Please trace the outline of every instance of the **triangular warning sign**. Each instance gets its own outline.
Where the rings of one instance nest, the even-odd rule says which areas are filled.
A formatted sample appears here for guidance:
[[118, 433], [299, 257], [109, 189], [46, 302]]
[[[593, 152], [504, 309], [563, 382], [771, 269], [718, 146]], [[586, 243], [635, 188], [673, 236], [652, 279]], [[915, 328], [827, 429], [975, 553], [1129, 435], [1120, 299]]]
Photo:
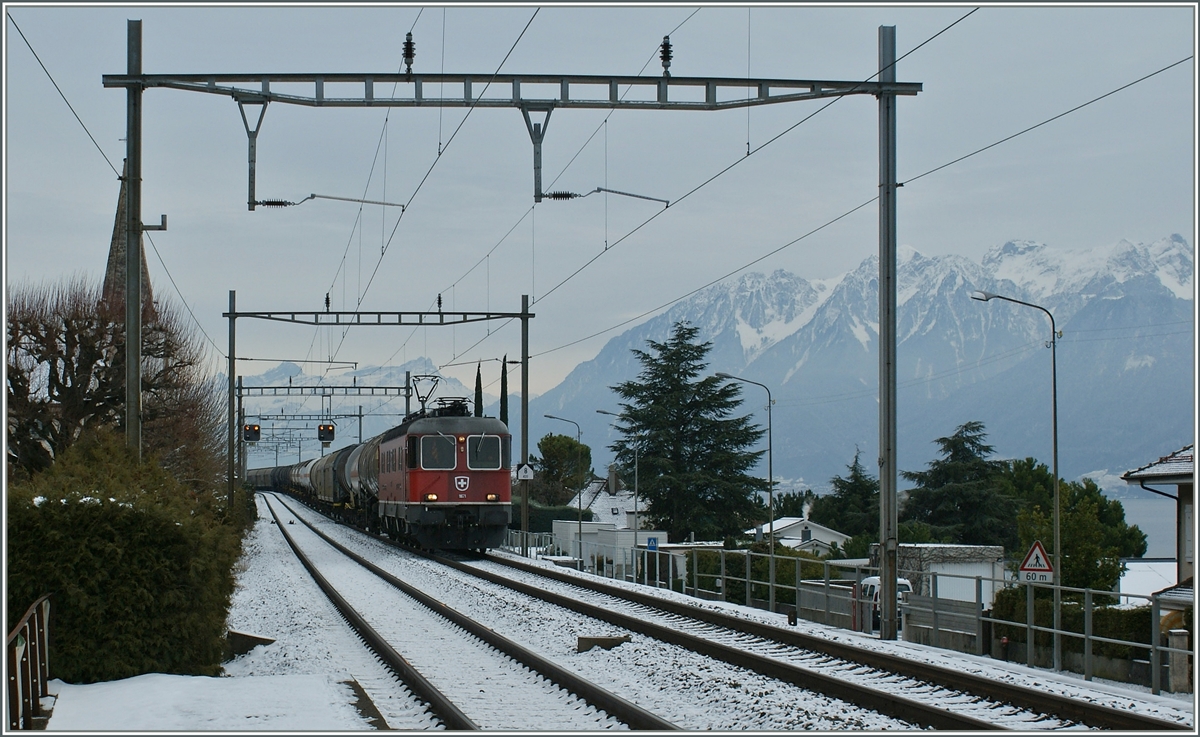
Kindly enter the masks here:
[[1053, 569], [1050, 562], [1050, 559], [1040, 541], [1035, 541], [1021, 564], [1019, 570], [1023, 572], [1033, 572], [1052, 573]]

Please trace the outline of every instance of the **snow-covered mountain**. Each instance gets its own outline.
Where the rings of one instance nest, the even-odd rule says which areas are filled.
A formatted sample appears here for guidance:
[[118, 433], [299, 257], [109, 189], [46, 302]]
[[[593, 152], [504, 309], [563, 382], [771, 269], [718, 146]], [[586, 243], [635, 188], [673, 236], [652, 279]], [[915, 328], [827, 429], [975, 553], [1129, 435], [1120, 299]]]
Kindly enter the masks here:
[[[973, 301], [970, 294], [979, 289], [1046, 307], [1062, 334], [1056, 347], [1060, 469], [1065, 478], [1114, 476], [1190, 443], [1195, 412], [1193, 249], [1180, 235], [1147, 244], [1119, 243], [1083, 251], [1064, 251], [1031, 241], [1009, 241], [988, 251], [979, 263], [960, 256], [928, 257], [908, 247], [900, 249], [898, 279], [898, 403], [899, 463], [901, 470], [920, 470], [937, 455], [935, 441], [969, 420], [982, 421], [999, 458], [1035, 457], [1050, 466], [1052, 456], [1050, 323], [1043, 311], [999, 300]], [[613, 458], [608, 446], [616, 437], [609, 420], [595, 410], [618, 411], [618, 399], [609, 387], [636, 377], [641, 369], [632, 351], [668, 337], [674, 324], [683, 321], [699, 327], [699, 338], [712, 343], [708, 369], [738, 375], [771, 386], [773, 467], [783, 489], [802, 485], [824, 492], [833, 476], [843, 474], [858, 450], [867, 469], [873, 469], [878, 451], [878, 263], [874, 255], [841, 277], [815, 282], [782, 270], [769, 274], [749, 273], [700, 291], [661, 314], [611, 339], [592, 360], [580, 364], [556, 387], [530, 401], [530, 449], [546, 434], [570, 432], [573, 428], [543, 417], [548, 413], [578, 421], [599, 474]], [[403, 386], [405, 374], [437, 374], [435, 365], [423, 357], [398, 367], [365, 367], [324, 377], [304, 375], [295, 363], [244, 379], [246, 386], [314, 385]], [[404, 399], [340, 397], [334, 409], [382, 413], [364, 419], [363, 438], [396, 425], [405, 410]], [[248, 398], [247, 405], [256, 414], [321, 412], [321, 399], [292, 397]], [[766, 425], [766, 394], [759, 386], [743, 385], [744, 410]], [[444, 377], [435, 396], [473, 397], [473, 388]], [[338, 420], [338, 446], [358, 439], [357, 418]], [[512, 430], [519, 434], [520, 400], [510, 396]], [[251, 465], [274, 462], [265, 443]], [[485, 397], [485, 414], [498, 415], [497, 397]], [[311, 439], [306, 458], [316, 453]]]
[[[1062, 334], [1057, 346], [1060, 469], [1069, 478], [1106, 470], [1118, 474], [1192, 441], [1194, 406], [1194, 252], [1182, 237], [1175, 235], [1150, 244], [1121, 243], [1085, 251], [1061, 251], [1030, 241], [1014, 241], [995, 247], [978, 263], [959, 256], [926, 257], [910, 248], [900, 249], [898, 275], [899, 459], [902, 470], [920, 470], [937, 454], [934, 442], [968, 420], [982, 420], [999, 457], [1036, 457], [1049, 465], [1052, 457], [1050, 325], [1042, 311], [998, 300], [983, 302], [969, 298], [978, 289], [1041, 305], [1051, 311]], [[821, 490], [852, 461], [857, 447], [869, 469], [878, 453], [877, 259], [873, 256], [840, 278], [816, 283], [786, 272], [751, 274], [705, 289], [655, 318], [612, 339], [593, 360], [579, 365], [560, 385], [531, 402], [531, 445], [546, 433], [564, 431], [541, 416], [549, 412], [579, 421], [598, 470], [611, 460], [612, 429], [596, 409], [617, 410], [617, 399], [608, 387], [635, 377], [640, 368], [630, 350], [667, 337], [673, 324], [684, 320], [700, 328], [700, 338], [712, 342], [709, 367], [759, 381], [772, 387], [774, 467], [777, 477]], [[765, 425], [765, 394], [758, 386], [744, 385], [745, 408]]]

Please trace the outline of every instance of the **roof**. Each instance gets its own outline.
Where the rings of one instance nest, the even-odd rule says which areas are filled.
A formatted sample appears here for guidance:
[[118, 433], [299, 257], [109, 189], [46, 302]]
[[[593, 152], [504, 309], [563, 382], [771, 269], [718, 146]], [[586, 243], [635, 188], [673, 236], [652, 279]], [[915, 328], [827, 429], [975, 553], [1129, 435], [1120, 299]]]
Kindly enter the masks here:
[[[796, 528], [797, 533], [801, 525], [809, 527], [811, 531], [823, 533], [828, 537], [839, 537], [845, 539], [852, 537], [836, 530], [812, 521], [806, 517], [781, 517], [773, 520], [773, 527], [775, 534], [778, 538], [784, 538], [791, 537], [792, 528]], [[759, 525], [744, 531], [745, 535], [756, 535]], [[761, 528], [765, 535], [770, 527], [771, 522], [762, 522]]]
[[[614, 494], [608, 493], [607, 481], [603, 479], [593, 479], [583, 491], [583, 507], [591, 510], [595, 521], [613, 523], [617, 529], [628, 529], [627, 515], [634, 511], [634, 502], [632, 489], [620, 489]], [[641, 499], [638, 505], [639, 516], [648, 519], [645, 499]], [[572, 507], [579, 507], [579, 492], [566, 505]]]
[[1175, 602], [1189, 605], [1193, 602], [1194, 589], [1193, 577], [1189, 577], [1183, 581], [1173, 586], [1160, 591], [1154, 592], [1161, 602]]
[[1161, 483], [1173, 483], [1177, 484], [1192, 483], [1194, 479], [1194, 444], [1190, 444], [1178, 450], [1153, 462], [1123, 474], [1121, 478], [1130, 483], [1149, 481]]

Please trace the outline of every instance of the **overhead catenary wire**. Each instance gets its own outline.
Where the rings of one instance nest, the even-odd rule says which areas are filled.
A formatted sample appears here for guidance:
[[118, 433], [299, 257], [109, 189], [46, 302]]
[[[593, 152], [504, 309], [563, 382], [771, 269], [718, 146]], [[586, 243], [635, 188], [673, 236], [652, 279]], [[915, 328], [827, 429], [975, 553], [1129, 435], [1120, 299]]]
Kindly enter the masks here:
[[[662, 310], [759, 262], [801, 241], [870, 204], [878, 200], [876, 196], [852, 208], [795, 239], [776, 248], [701, 286], [640, 314], [607, 328], [584, 337], [532, 355], [541, 356], [561, 350], [612, 331]], [[1189, 56], [1136, 80], [1020, 131], [974, 151], [931, 169], [907, 180], [903, 184], [912, 182], [953, 165], [1032, 131], [1067, 114], [1075, 112], [1115, 93], [1129, 88], [1136, 84], [1147, 80], [1180, 64], [1194, 57]]]
[[[114, 173], [119, 179], [122, 175], [115, 167], [113, 163], [95, 139], [91, 132], [39, 56], [28, 39], [10, 14], [6, 15], [60, 96], [95, 147], [98, 152]], [[152, 238], [148, 233], [144, 233], [178, 297], [194, 323], [222, 359], [226, 358], [225, 354], [206, 332], [179, 288]]]

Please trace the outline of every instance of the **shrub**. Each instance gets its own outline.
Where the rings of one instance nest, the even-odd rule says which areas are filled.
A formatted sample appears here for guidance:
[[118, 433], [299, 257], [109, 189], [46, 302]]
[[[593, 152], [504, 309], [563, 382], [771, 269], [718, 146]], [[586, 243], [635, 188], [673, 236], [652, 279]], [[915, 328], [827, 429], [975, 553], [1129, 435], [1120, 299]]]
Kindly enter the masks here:
[[173, 478], [154, 458], [138, 463], [114, 430], [86, 431], [47, 471], [11, 485], [8, 491], [8, 589], [9, 627], [40, 594], [52, 593], [50, 675], [76, 684], [118, 679], [151, 672], [216, 676], [220, 671], [226, 615], [234, 585], [233, 566], [240, 552], [241, 512], [228, 510], [213, 496], [199, 493]]

